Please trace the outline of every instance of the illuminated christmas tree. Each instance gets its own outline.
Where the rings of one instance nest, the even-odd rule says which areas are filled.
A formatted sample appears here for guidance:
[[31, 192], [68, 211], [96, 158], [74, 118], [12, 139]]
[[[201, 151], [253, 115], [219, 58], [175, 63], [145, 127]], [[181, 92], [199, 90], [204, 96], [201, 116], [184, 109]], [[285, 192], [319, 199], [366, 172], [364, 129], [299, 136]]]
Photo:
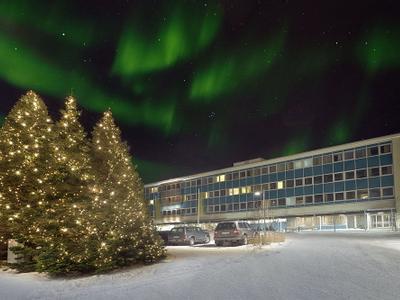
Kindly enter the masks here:
[[93, 270], [89, 253], [88, 244], [91, 235], [90, 214], [92, 195], [89, 188], [94, 179], [91, 167], [90, 148], [84, 129], [79, 121], [79, 112], [74, 98], [68, 97], [65, 104], [65, 110], [61, 111], [61, 118], [55, 125], [56, 141], [53, 147], [55, 156], [54, 175], [52, 184], [55, 188], [55, 194], [51, 203], [51, 209], [45, 210], [45, 217], [41, 225], [46, 231], [47, 235], [46, 244], [42, 246], [42, 250], [37, 260], [39, 271], [46, 271], [51, 274], [61, 274], [75, 272], [85, 272]]
[[7, 220], [5, 204], [5, 199], [3, 195], [4, 191], [1, 190], [6, 186], [3, 183], [2, 185], [4, 172], [1, 171], [5, 169], [5, 157], [6, 149], [5, 144], [3, 141], [3, 126], [0, 127], [0, 259], [5, 258], [7, 246], [7, 241], [9, 238], [8, 220]]
[[46, 234], [40, 226], [45, 210], [50, 208], [49, 195], [54, 194], [54, 187], [50, 183], [54, 174], [53, 169], [51, 145], [54, 141], [53, 123], [48, 114], [45, 104], [34, 92], [30, 91], [15, 104], [6, 119], [2, 131], [1, 146], [2, 152], [2, 164], [0, 172], [0, 187], [2, 198], [2, 219], [7, 221], [6, 227], [7, 229], [6, 238], [13, 238], [24, 245], [23, 255], [33, 258], [37, 255], [40, 242], [45, 239]]
[[165, 254], [160, 237], [156, 234], [148, 216], [144, 198], [143, 185], [129, 154], [128, 146], [121, 141], [121, 134], [119, 129], [115, 124], [111, 112], [107, 110], [102, 118], [96, 125], [93, 131], [92, 141], [93, 145], [93, 166], [96, 171], [96, 179], [97, 185], [93, 188], [97, 194], [95, 198], [93, 219], [96, 223], [98, 235], [99, 251], [99, 256], [96, 262], [96, 267], [101, 270], [110, 269], [123, 265], [127, 265], [139, 261], [153, 262], [159, 260]]

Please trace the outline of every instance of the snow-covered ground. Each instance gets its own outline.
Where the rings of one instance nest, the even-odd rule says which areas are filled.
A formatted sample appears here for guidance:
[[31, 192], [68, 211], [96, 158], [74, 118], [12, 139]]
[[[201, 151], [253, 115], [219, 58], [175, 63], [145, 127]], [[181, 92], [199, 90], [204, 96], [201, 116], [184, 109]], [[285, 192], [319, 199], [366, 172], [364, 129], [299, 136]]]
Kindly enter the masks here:
[[195, 247], [183, 246], [168, 247], [169, 257], [164, 261], [156, 265], [134, 267], [109, 274], [92, 276], [75, 279], [49, 279], [41, 274], [16, 274], [12, 272], [0, 272], [0, 299], [227, 299], [400, 299], [400, 234], [352, 233], [299, 233], [288, 235], [287, 241], [281, 245], [265, 246], [261, 249], [250, 246], [228, 247], [215, 247], [215, 245], [199, 245]]

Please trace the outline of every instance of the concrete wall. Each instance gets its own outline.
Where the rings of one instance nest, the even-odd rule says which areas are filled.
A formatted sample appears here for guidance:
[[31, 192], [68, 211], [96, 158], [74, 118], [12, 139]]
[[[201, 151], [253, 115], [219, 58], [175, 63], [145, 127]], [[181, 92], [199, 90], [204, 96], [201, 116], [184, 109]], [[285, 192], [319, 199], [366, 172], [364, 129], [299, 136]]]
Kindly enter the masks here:
[[395, 203], [396, 213], [396, 226], [398, 231], [400, 228], [400, 138], [394, 138], [392, 142], [392, 147], [393, 147], [392, 151], [393, 155], [393, 164], [394, 184]]

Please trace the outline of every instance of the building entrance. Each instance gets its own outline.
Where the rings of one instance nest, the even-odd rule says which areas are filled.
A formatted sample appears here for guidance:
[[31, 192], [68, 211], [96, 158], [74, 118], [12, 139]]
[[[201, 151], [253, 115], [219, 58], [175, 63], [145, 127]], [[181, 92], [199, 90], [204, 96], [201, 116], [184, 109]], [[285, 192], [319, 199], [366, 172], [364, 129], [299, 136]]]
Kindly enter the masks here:
[[371, 224], [371, 228], [391, 228], [390, 215], [389, 213], [379, 213], [377, 214], [371, 214], [370, 216]]

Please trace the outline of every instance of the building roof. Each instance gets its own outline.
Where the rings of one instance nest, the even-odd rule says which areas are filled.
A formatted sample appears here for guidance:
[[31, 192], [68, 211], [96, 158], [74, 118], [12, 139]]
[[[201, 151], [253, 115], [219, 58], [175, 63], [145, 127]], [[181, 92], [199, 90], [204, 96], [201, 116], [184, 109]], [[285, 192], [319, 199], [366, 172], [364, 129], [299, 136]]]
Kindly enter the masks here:
[[400, 133], [395, 134], [353, 142], [319, 149], [313, 150], [292, 155], [269, 159], [265, 160], [260, 158], [252, 159], [236, 163], [233, 163], [233, 166], [225, 168], [184, 176], [151, 183], [145, 185], [145, 187], [152, 187], [170, 183], [178, 182], [196, 179], [202, 177], [216, 175], [263, 166], [267, 165], [296, 160], [319, 155], [324, 154], [330, 152], [342, 151], [350, 148], [354, 148], [361, 147], [366, 145], [383, 143], [391, 141], [396, 138], [400, 138]]

